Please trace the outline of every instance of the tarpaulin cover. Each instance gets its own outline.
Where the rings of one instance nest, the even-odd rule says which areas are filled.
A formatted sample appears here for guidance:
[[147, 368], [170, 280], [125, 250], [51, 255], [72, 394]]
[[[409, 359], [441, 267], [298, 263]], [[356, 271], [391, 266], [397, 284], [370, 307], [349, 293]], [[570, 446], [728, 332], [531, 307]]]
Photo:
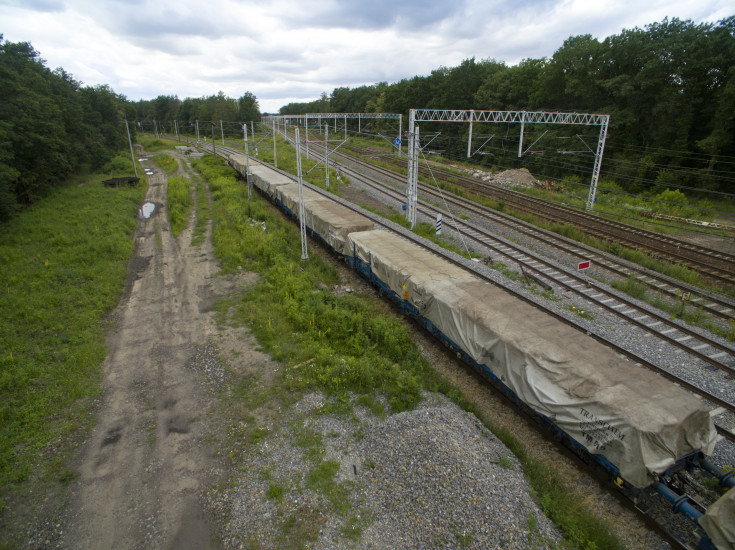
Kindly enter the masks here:
[[350, 245], [358, 258], [369, 263], [373, 272], [397, 294], [412, 304], [447, 337], [460, 347], [477, 363], [485, 366], [523, 401], [538, 413], [548, 418], [591, 453], [603, 455], [618, 468], [622, 477], [637, 487], [647, 487], [653, 480], [652, 473], [662, 473], [679, 459], [698, 450], [710, 455], [716, 439], [716, 433], [707, 408], [687, 392], [648, 370], [634, 365], [593, 339], [459, 267], [388, 232], [373, 231], [350, 234]]
[[[288, 208], [298, 216], [299, 212], [299, 200], [298, 183], [291, 183], [287, 185], [281, 185], [277, 187], [273, 187], [273, 197], [279, 200]], [[305, 206], [309, 202], [317, 200], [321, 201], [325, 199], [324, 196], [305, 186], [303, 188], [303, 197]]]
[[[250, 168], [250, 179], [251, 183], [269, 196], [273, 196], [275, 187], [286, 184], [293, 184], [293, 180], [283, 174], [259, 163], [253, 162], [252, 158], [249, 164]], [[242, 154], [231, 154], [229, 157], [234, 168], [239, 172], [244, 175], [246, 170], [246, 157]]]
[[[368, 218], [334, 201], [325, 198], [321, 200], [312, 200], [305, 204], [306, 225], [319, 235], [323, 239], [336, 251], [341, 254], [347, 253], [348, 234], [358, 231], [367, 231], [373, 229], [373, 222]], [[296, 211], [298, 216], [298, 207]]]
[[698, 521], [714, 544], [720, 550], [735, 550], [735, 489], [731, 488], [725, 494], [707, 509], [707, 511]]

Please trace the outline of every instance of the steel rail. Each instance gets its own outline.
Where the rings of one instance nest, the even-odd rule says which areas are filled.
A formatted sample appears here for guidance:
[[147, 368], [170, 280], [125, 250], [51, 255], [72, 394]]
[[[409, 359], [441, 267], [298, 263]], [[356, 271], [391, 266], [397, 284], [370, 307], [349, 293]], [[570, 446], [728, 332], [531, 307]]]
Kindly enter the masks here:
[[[735, 303], [725, 297], [710, 293], [692, 285], [651, 271], [632, 264], [628, 265], [620, 263], [598, 250], [538, 227], [509, 215], [498, 212], [447, 191], [442, 191], [441, 198], [485, 218], [526, 234], [571, 255], [577, 255], [584, 259], [593, 259], [606, 269], [624, 278], [634, 276], [642, 283], [650, 287], [656, 292], [661, 292], [675, 299], [680, 299], [683, 292], [690, 293], [690, 300], [695, 306], [724, 321], [730, 321], [735, 315]], [[396, 180], [400, 184], [404, 183], [396, 173], [390, 170], [339, 152], [340, 157]], [[420, 183], [420, 188], [422, 193], [439, 197], [439, 192], [429, 184]]]

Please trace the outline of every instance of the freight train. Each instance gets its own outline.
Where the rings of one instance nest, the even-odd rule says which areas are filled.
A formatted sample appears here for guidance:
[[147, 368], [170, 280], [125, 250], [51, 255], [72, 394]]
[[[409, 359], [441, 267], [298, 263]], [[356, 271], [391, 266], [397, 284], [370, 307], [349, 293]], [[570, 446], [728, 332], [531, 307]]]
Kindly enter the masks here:
[[[479, 278], [475, 273], [455, 264], [397, 234], [380, 228], [372, 219], [305, 185], [303, 189], [304, 217], [309, 232], [324, 243], [425, 328], [525, 408], [531, 410], [538, 420], [564, 438], [575, 450], [604, 468], [618, 485], [634, 492], [652, 486], [703, 527], [700, 548], [732, 548], [735, 541], [735, 491], [730, 490], [704, 514], [666, 483], [674, 472], [708, 463], [703, 459], [710, 455], [718, 437], [707, 407], [698, 399], [671, 382], [624, 359], [599, 342]], [[292, 178], [266, 166], [250, 163], [249, 181], [281, 209], [297, 219], [299, 215], [299, 188]], [[246, 178], [246, 164], [244, 155], [232, 154], [228, 163]], [[732, 485], [732, 475], [723, 481]]]

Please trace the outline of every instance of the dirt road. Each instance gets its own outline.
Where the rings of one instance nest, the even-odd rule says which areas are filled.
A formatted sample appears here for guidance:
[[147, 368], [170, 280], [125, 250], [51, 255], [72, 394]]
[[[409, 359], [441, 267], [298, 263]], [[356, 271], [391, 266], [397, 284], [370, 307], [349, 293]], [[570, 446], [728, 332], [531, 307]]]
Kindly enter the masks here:
[[191, 367], [191, 359], [196, 350], [206, 344], [214, 329], [209, 310], [226, 281], [216, 277], [217, 266], [208, 234], [201, 246], [191, 247], [191, 227], [174, 240], [166, 214], [166, 176], [159, 171], [151, 177], [147, 199], [156, 206], [149, 219], [139, 219], [136, 237], [136, 253], [132, 262], [128, 289], [116, 312], [117, 327], [109, 342], [109, 354], [103, 366], [104, 382], [96, 429], [86, 443], [77, 469], [80, 474], [73, 491], [66, 525], [61, 526], [60, 546], [64, 548], [177, 548], [212, 549], [214, 542], [200, 507], [200, 493], [215, 479], [218, 462], [206, 440], [208, 436], [206, 390], [201, 381], [201, 374]]

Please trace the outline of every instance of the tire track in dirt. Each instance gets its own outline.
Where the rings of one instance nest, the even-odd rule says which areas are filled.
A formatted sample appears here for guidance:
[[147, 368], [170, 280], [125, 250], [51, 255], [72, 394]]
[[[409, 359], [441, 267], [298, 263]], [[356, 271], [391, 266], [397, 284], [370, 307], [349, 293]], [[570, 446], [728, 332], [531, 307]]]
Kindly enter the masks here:
[[97, 425], [81, 452], [78, 468], [79, 477], [74, 486], [59, 542], [63, 548], [213, 548], [212, 535], [200, 504], [200, 495], [217, 477], [218, 461], [208, 443], [207, 409], [208, 401], [200, 373], [189, 366], [196, 347], [205, 346], [214, 329], [209, 311], [214, 297], [226, 292], [227, 280], [214, 277], [218, 269], [208, 234], [200, 248], [190, 246], [194, 215], [188, 229], [175, 240], [170, 230], [166, 205], [166, 176], [158, 169], [152, 177], [146, 199], [157, 206], [151, 218], [138, 220], [135, 255], [130, 264], [128, 289], [115, 314], [119, 320], [117, 328], [108, 341], [109, 354], [103, 366], [103, 392], [97, 415]]

